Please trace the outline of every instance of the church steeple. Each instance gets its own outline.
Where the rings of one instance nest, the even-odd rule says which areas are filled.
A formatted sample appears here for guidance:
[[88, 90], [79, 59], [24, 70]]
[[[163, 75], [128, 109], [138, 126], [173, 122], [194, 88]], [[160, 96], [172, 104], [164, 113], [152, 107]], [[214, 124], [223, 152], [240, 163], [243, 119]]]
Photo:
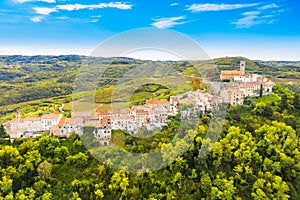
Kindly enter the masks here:
[[18, 119], [22, 118], [21, 117], [19, 110], [17, 110], [16, 114], [16, 118]]
[[245, 61], [240, 61], [240, 75], [245, 75], [245, 71], [246, 63]]

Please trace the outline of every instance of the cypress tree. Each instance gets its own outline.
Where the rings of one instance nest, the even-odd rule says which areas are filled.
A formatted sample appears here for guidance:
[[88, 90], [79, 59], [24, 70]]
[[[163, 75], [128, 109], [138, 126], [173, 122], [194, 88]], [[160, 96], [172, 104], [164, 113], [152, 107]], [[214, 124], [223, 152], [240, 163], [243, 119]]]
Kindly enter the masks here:
[[259, 95], [260, 99], [263, 95], [263, 86], [264, 85], [260, 84], [260, 88]]

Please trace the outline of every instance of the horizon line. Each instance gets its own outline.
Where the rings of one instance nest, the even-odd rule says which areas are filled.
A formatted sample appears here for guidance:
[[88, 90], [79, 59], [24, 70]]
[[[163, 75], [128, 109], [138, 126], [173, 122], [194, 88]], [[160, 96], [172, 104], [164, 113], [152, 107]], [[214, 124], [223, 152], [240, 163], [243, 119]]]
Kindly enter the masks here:
[[29, 57], [42, 56], [48, 56], [52, 57], [59, 56], [78, 56], [94, 58], [122, 58], [138, 60], [145, 61], [170, 61], [174, 62], [189, 61], [209, 61], [214, 59], [229, 58], [239, 58], [239, 57], [250, 60], [255, 61], [263, 61], [270, 62], [274, 61], [278, 62], [282, 61], [283, 62], [300, 62], [300, 58], [299, 60], [291, 60], [273, 59], [252, 59], [244, 56], [238, 55], [232, 55], [216, 57], [213, 57], [207, 60], [173, 60], [165, 59], [159, 60], [136, 58], [132, 57], [116, 56], [107, 57], [103, 56], [93, 56], [82, 54], [27, 54], [29, 55], [21, 54], [0, 54], [0, 57], [17, 56]]

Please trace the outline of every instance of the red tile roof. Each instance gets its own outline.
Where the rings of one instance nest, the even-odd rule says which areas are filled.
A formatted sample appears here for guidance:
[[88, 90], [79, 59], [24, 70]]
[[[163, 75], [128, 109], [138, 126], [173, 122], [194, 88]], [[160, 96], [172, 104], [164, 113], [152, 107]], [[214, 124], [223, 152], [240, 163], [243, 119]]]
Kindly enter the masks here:
[[27, 117], [22, 120], [26, 121], [41, 121], [41, 118], [39, 117]]
[[169, 104], [169, 101], [168, 101], [164, 99], [160, 100], [148, 100], [147, 99], [146, 104], [157, 105], [164, 105]]
[[66, 118], [63, 118], [59, 121], [58, 126], [63, 126], [65, 124]]

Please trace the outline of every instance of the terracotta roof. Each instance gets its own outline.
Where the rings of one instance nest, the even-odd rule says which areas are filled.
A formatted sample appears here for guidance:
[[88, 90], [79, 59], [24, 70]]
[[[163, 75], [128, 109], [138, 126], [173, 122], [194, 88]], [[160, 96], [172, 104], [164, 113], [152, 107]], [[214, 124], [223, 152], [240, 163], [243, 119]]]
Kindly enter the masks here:
[[101, 110], [96, 112], [100, 115], [107, 115], [111, 114], [111, 111], [109, 110]]
[[42, 119], [58, 119], [61, 114], [56, 114], [50, 113], [52, 114], [48, 114], [42, 115]]
[[26, 121], [41, 121], [41, 118], [39, 117], [27, 117], [22, 120]]
[[65, 124], [66, 118], [61, 118], [61, 119], [58, 124], [58, 126], [63, 126]]
[[77, 123], [75, 122], [80, 123], [81, 123], [81, 121], [77, 119], [69, 118], [63, 118], [59, 121], [58, 125], [60, 126], [67, 125], [74, 125]]
[[221, 73], [222, 77], [223, 76], [229, 75], [227, 76], [236, 75], [240, 75], [240, 70], [222, 70]]
[[3, 122], [3, 126], [10, 126], [10, 122], [5, 122], [4, 124]]
[[114, 118], [117, 119], [124, 119], [122, 120], [127, 119], [132, 119], [136, 118], [132, 115], [129, 115], [125, 116], [118, 116]]
[[240, 88], [229, 88], [228, 90], [231, 92], [242, 92], [238, 89]]
[[147, 99], [146, 104], [157, 105], [164, 105], [169, 104], [169, 101], [168, 101], [164, 99], [160, 100], [148, 100]]
[[136, 112], [137, 115], [144, 114], [148, 114], [149, 112], [150, 111], [138, 110]]
[[134, 106], [133, 108], [136, 112], [141, 111], [147, 111], [150, 109], [148, 107], [144, 106]]
[[260, 83], [258, 82], [249, 82], [248, 85], [255, 86], [256, 85], [260, 85]]
[[19, 122], [20, 123], [24, 121], [23, 118], [18, 118], [20, 119], [15, 118], [11, 120], [10, 123], [15, 123]]
[[114, 117], [110, 116], [103, 116], [101, 121], [104, 123], [105, 122], [111, 121], [115, 118]]

